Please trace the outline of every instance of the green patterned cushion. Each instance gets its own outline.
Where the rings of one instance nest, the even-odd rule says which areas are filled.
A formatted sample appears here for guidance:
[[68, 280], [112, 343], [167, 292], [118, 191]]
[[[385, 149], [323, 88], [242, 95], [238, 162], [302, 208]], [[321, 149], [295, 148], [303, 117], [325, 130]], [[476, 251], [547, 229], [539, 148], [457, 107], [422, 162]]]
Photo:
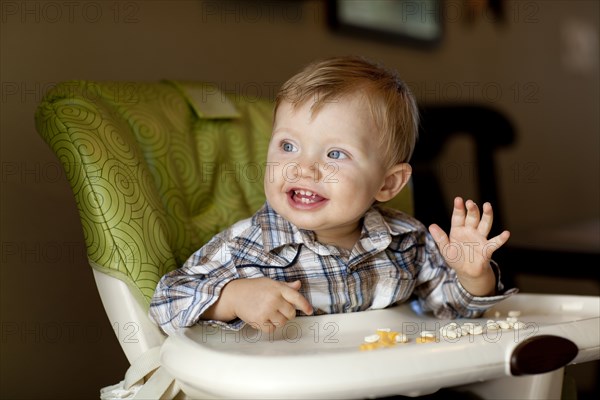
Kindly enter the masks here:
[[[123, 280], [144, 303], [148, 304], [158, 281], [163, 274], [180, 266], [191, 254], [214, 235], [238, 220], [252, 215], [264, 202], [263, 183], [267, 147], [271, 129], [272, 103], [265, 101], [247, 101], [241, 96], [226, 96], [210, 85], [198, 83], [127, 83], [123, 82], [103, 83], [75, 81], [61, 83], [47, 93], [36, 113], [36, 128], [56, 154], [62, 164], [73, 191], [79, 211], [90, 263], [95, 268]], [[412, 198], [410, 190], [404, 190], [390, 205], [412, 213]]]

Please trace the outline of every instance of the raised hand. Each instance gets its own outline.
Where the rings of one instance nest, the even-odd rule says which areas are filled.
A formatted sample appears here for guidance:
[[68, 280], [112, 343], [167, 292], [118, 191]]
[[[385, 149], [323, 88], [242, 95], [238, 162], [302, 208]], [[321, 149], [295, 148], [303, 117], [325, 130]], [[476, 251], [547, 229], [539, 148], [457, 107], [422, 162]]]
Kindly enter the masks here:
[[474, 295], [480, 296], [492, 294], [495, 286], [495, 278], [490, 266], [491, 257], [493, 252], [504, 244], [510, 237], [508, 230], [490, 239], [486, 239], [492, 227], [493, 217], [492, 206], [488, 203], [484, 203], [482, 216], [477, 206], [471, 199], [464, 202], [462, 198], [458, 197], [454, 201], [454, 207], [452, 215], [450, 233], [449, 237], [437, 224], [430, 225], [429, 230], [447, 264], [456, 271], [458, 278], [465, 289]]

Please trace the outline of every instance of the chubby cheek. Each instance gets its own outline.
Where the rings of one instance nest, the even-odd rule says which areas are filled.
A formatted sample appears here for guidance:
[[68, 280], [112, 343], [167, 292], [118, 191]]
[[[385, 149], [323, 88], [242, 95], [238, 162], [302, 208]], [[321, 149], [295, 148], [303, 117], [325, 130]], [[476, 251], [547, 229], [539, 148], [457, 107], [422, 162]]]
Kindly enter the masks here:
[[339, 169], [336, 174], [332, 174], [329, 178], [331, 189], [338, 191], [344, 191], [358, 195], [374, 195], [380, 186], [381, 177], [377, 174], [368, 171], [357, 169]]
[[362, 189], [365, 183], [368, 183], [369, 178], [364, 176], [364, 173], [358, 169], [350, 167], [346, 165], [341, 166], [333, 162], [323, 164], [318, 173], [312, 173], [311, 178], [320, 181], [321, 185], [327, 187], [327, 192], [333, 192], [337, 193], [348, 192], [352, 192], [358, 189]]
[[281, 169], [277, 168], [266, 168], [265, 174], [263, 183], [264, 191], [267, 201], [271, 204], [277, 201], [282, 201], [284, 193], [283, 189], [285, 182], [282, 177], [282, 173]]
[[272, 200], [273, 194], [276, 192], [274, 179], [271, 177], [265, 176], [264, 183], [264, 191], [267, 199], [270, 203]]

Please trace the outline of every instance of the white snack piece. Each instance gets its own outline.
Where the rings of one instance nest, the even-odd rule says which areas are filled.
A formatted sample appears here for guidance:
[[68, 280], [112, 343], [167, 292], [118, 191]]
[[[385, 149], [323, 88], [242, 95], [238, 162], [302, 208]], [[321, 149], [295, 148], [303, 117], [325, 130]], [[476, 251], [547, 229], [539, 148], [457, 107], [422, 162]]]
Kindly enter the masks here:
[[496, 321], [490, 320], [486, 322], [486, 329], [491, 331], [492, 330], [497, 330], [501, 329], [499, 325]]
[[466, 336], [470, 334], [470, 330], [468, 328], [464, 327], [460, 327], [456, 330], [463, 336]]
[[453, 322], [441, 327], [439, 331], [442, 336], [449, 339], [453, 339], [460, 338], [462, 335], [462, 330], [458, 324], [454, 322]]
[[507, 321], [501, 320], [497, 321], [497, 322], [500, 328], [504, 330], [507, 330], [512, 328], [511, 324]]
[[380, 339], [379, 335], [375, 334], [371, 335], [369, 335], [364, 337], [364, 341], [367, 343], [376, 343]]
[[442, 334], [443, 337], [450, 339], [456, 339], [461, 337], [462, 335], [456, 330], [451, 329], [444, 331]]
[[508, 312], [508, 317], [519, 317], [521, 315], [521, 311], [516, 310], [512, 310]]
[[520, 321], [516, 321], [513, 325], [513, 329], [517, 330], [524, 329], [526, 328], [526, 324], [524, 322]]
[[476, 324], [471, 322], [467, 322], [462, 325], [462, 331], [463, 335], [468, 334], [473, 335], [475, 331], [475, 329], [477, 325]]
[[[519, 311], [511, 310], [507, 318], [498, 320], [490, 319], [484, 322], [466, 322], [459, 324], [455, 322], [451, 322], [439, 328], [439, 335], [444, 338], [449, 339], [455, 339], [470, 335], [482, 335], [486, 331], [494, 332], [492, 331], [516, 329], [514, 330], [526, 329], [527, 325], [516, 317], [522, 313]], [[430, 338], [434, 337], [434, 331], [421, 331], [421, 338]], [[499, 316], [499, 311], [495, 313]]]
[[406, 343], [408, 342], [408, 338], [405, 334], [401, 333], [400, 333], [395, 336], [395, 342], [398, 343]]

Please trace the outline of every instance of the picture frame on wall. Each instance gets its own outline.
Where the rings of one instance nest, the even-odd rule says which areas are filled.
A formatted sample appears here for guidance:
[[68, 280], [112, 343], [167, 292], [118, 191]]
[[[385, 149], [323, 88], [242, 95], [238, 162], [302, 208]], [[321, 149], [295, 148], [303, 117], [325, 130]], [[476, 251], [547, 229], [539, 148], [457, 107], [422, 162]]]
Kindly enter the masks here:
[[376, 40], [400, 44], [404, 44], [431, 49], [439, 44], [443, 35], [442, 17], [443, 9], [442, 0], [329, 0], [327, 4], [327, 17], [329, 27], [336, 32]]

